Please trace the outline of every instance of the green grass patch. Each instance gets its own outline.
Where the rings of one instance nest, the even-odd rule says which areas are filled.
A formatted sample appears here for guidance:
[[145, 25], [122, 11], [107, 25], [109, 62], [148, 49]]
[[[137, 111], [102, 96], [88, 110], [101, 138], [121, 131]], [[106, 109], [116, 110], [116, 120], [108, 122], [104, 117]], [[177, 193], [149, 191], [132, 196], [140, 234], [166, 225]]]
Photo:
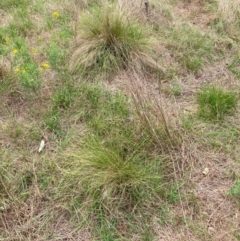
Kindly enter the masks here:
[[234, 186], [233, 186], [229, 192], [230, 195], [239, 199], [240, 201], [240, 180], [238, 180]]
[[231, 63], [229, 64], [228, 68], [239, 80], [240, 78], [240, 59], [239, 55], [236, 55], [233, 59]]
[[19, 8], [18, 10], [17, 8], [14, 14], [14, 19], [13, 23], [10, 23], [11, 29], [12, 32], [17, 33], [18, 37], [20, 35], [24, 37], [27, 37], [31, 30], [35, 27], [29, 15], [28, 9], [26, 8]]
[[169, 40], [168, 47], [172, 50], [176, 60], [189, 71], [194, 73], [198, 73], [203, 66], [210, 61], [213, 55], [213, 49], [214, 43], [210, 36], [205, 33], [201, 33], [198, 29], [187, 24], [183, 24], [183, 25], [172, 28], [168, 35]]
[[200, 91], [197, 96], [197, 101], [199, 105], [199, 115], [204, 118], [206, 119], [215, 120], [223, 120], [226, 114], [231, 114], [236, 106], [238, 101], [238, 97], [236, 93], [231, 91], [227, 91], [221, 88], [220, 88], [213, 86], [206, 86], [208, 87], [203, 87]]
[[32, 1], [26, 0], [3, 0], [5, 1], [1, 1], [0, 4], [0, 8], [7, 10], [7, 9], [12, 8], [18, 7], [21, 8], [19, 7], [23, 8], [27, 6]]

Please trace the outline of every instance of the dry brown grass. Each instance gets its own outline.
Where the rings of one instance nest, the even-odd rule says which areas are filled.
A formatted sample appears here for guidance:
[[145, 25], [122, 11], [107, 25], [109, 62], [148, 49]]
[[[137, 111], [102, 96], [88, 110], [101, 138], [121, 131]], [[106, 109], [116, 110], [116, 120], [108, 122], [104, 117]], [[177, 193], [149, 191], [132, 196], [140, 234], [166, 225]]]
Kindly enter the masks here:
[[228, 24], [232, 24], [239, 21], [240, 6], [240, 2], [237, 0], [233, 0], [229, 1], [225, 0], [218, 0], [218, 13], [219, 13], [221, 18]]
[[[151, 76], [134, 72], [131, 67], [126, 70], [121, 70], [112, 82], [103, 82], [111, 92], [121, 91], [133, 100], [136, 109], [130, 111], [137, 114], [138, 126], [154, 144], [148, 151], [153, 155], [161, 153], [166, 163], [166, 179], [178, 188], [175, 194], [176, 202], [167, 201], [165, 206], [162, 200], [154, 204], [159, 208], [165, 209], [167, 218], [158, 209], [149, 210], [145, 202], [144, 213], [151, 213], [147, 227], [142, 227], [139, 220], [135, 223], [142, 233], [133, 233], [131, 240], [143, 240], [142, 232], [153, 228], [153, 233], [149, 240], [173, 241], [177, 240], [232, 241], [239, 241], [239, 200], [229, 197], [228, 192], [240, 175], [239, 170], [240, 151], [239, 146], [239, 132], [240, 128], [238, 111], [221, 123], [207, 123], [197, 117], [196, 94], [202, 85], [213, 83], [231, 89], [239, 89], [239, 79], [227, 68], [227, 63], [231, 63], [238, 50], [237, 42], [224, 39], [216, 32], [213, 37], [219, 39], [215, 43], [215, 47], [224, 57], [206, 65], [197, 75], [184, 71], [176, 71], [175, 66], [179, 68], [175, 54], [162, 39], [172, 26], [179, 26], [185, 22], [196, 25], [202, 32], [210, 33], [209, 25], [217, 16], [226, 21], [230, 28], [238, 21], [239, 1], [218, 1], [218, 12], [206, 11], [207, 1], [190, 1], [180, 1], [174, 4], [167, 0], [162, 1], [152, 0], [150, 15], [146, 16], [143, 1], [132, 1], [118, 0], [121, 8], [128, 8], [139, 23], [156, 28], [155, 34], [161, 39], [154, 51], [160, 54], [164, 72], [172, 68], [177, 72], [172, 76], [162, 73]], [[66, 83], [66, 73], [51, 69], [41, 73], [42, 84], [40, 89], [31, 96], [24, 91], [15, 77], [10, 75], [5, 88], [0, 79], [1, 92], [0, 99], [2, 104], [0, 108], [0, 161], [5, 164], [0, 166], [0, 240], [8, 241], [43, 240], [94, 240], [93, 224], [96, 219], [95, 212], [91, 213], [90, 221], [82, 229], [78, 224], [86, 221], [85, 209], [74, 210], [75, 206], [67, 204], [69, 190], [66, 190], [64, 198], [60, 196], [55, 185], [62, 176], [57, 167], [60, 154], [78, 139], [83, 139], [87, 131], [82, 119], [84, 105], [79, 97], [69, 110], [60, 110], [63, 134], [60, 138], [46, 128], [43, 117], [51, 108], [56, 88]], [[62, 14], [66, 10], [72, 14], [71, 23], [65, 26], [72, 26], [75, 34], [78, 22], [78, 11], [85, 9], [90, 1], [64, 1], [64, 4], [45, 2], [43, 16], [39, 13], [32, 18], [37, 27], [38, 32], [27, 35], [26, 40], [31, 48], [39, 45], [39, 54], [34, 56], [34, 61], [39, 64], [46, 60], [45, 50], [52, 38], [56, 41], [56, 33], [61, 30], [61, 25], [55, 22], [54, 29], [50, 32], [44, 19], [51, 16], [52, 11], [57, 10]], [[125, 237], [129, 234], [128, 224], [124, 218], [120, 217], [118, 232]], [[10, 73], [12, 68], [5, 59], [0, 65], [0, 78]], [[52, 178], [48, 188], [40, 190], [41, 174], [47, 174]], [[0, 11], [3, 17], [0, 21], [1, 26], [5, 27], [12, 18], [9, 13]], [[47, 137], [47, 144], [43, 153], [38, 154], [37, 150], [42, 136]], [[19, 186], [23, 185], [22, 178], [30, 178], [20, 195]], [[77, 89], [82, 79], [73, 78], [72, 86]], [[179, 87], [180, 94], [175, 96], [173, 90], [175, 86]], [[210, 170], [206, 176], [202, 172], [206, 167]]]

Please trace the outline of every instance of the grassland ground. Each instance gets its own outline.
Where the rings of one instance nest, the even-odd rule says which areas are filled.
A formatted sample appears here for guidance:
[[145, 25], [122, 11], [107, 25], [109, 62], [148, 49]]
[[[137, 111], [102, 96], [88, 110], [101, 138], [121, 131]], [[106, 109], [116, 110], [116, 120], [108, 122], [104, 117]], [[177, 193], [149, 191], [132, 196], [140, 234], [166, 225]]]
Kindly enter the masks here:
[[[240, 63], [239, 42], [240, 38], [239, 21], [240, 6], [238, 1], [215, 0], [150, 0], [150, 11], [147, 15], [142, 1], [66, 0], [6, 0], [0, 2], [0, 221], [0, 240], [12, 241], [17, 240], [80, 240], [85, 241], [102, 240], [106, 241], [119, 240], [170, 240], [235, 241], [240, 240], [239, 206], [240, 202], [240, 128], [239, 113]], [[40, 142], [44, 143], [43, 149], [39, 151]]]

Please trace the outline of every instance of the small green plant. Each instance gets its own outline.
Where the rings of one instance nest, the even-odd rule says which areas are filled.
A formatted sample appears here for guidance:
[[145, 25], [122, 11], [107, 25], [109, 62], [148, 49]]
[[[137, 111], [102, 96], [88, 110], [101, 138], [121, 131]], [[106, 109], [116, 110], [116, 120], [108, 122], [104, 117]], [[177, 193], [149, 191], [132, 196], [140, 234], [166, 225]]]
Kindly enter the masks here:
[[63, 64], [65, 63], [65, 51], [58, 46], [55, 42], [52, 42], [46, 52], [47, 52], [47, 57], [50, 64], [52, 68], [57, 69]]
[[41, 80], [39, 76], [39, 70], [37, 66], [33, 62], [29, 62], [23, 66], [16, 67], [14, 70], [16, 75], [18, 76], [21, 81], [22, 85], [22, 87], [26, 89], [35, 91], [39, 88], [41, 84]]
[[166, 198], [169, 203], [177, 203], [175, 202], [179, 201], [180, 198], [179, 193], [179, 188], [177, 184], [176, 184], [172, 186], [166, 195]]
[[236, 183], [231, 189], [229, 193], [230, 195], [239, 199], [240, 199], [240, 178]]
[[131, 18], [127, 12], [120, 10], [118, 6], [106, 6], [104, 9], [97, 5], [90, 8], [89, 13], [83, 13], [81, 17], [80, 26], [81, 27], [77, 43], [75, 47], [71, 62], [70, 67], [73, 72], [84, 72], [84, 74], [88, 76], [93, 74], [110, 76], [120, 70], [125, 69], [131, 66], [138, 71], [147, 71], [150, 69], [156, 69], [159, 67], [153, 57], [153, 46], [154, 44], [151, 37], [149, 37], [149, 33], [146, 29]]
[[60, 108], [65, 109], [69, 107], [70, 107], [71, 103], [74, 101], [74, 97], [75, 93], [74, 94], [74, 89], [68, 86], [64, 86], [63, 88], [57, 90], [53, 98], [53, 102], [54, 108]]
[[240, 56], [238, 55], [236, 55], [228, 67], [231, 72], [236, 75], [237, 78], [240, 79]]
[[199, 105], [199, 115], [204, 118], [208, 119], [217, 120], [222, 120], [226, 114], [230, 114], [236, 106], [238, 100], [237, 95], [235, 92], [223, 90], [223, 89], [213, 86], [209, 86], [207, 87], [203, 87], [197, 96], [197, 101]]
[[181, 87], [179, 86], [174, 86], [172, 89], [172, 91], [175, 97], [176, 96], [180, 96], [181, 94]]
[[51, 111], [47, 113], [45, 120], [46, 127], [51, 131], [57, 133], [57, 134], [60, 133], [60, 115], [58, 111], [59, 110], [54, 109], [52, 110]]

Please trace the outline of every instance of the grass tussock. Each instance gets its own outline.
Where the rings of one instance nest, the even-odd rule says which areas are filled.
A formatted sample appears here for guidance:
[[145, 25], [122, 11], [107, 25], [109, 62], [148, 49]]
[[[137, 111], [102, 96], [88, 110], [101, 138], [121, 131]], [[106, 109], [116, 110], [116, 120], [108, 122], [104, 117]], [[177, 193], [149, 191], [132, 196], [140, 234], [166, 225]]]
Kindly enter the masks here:
[[141, 200], [141, 195], [151, 188], [152, 182], [160, 181], [161, 175], [156, 175], [145, 165], [141, 159], [138, 159], [137, 150], [130, 156], [126, 158], [122, 157], [116, 150], [104, 147], [102, 143], [93, 139], [90, 139], [85, 146], [80, 147], [72, 152], [65, 153], [66, 160], [68, 160], [62, 170], [64, 175], [64, 179], [62, 183], [64, 189], [74, 194], [75, 198], [86, 198], [93, 203], [102, 203], [105, 207], [105, 208], [114, 212], [116, 208], [132, 208]]
[[95, 5], [90, 8], [88, 13], [83, 13], [80, 18], [79, 27], [79, 32], [75, 46], [73, 55], [71, 60], [70, 67], [73, 72], [82, 72], [86, 75], [99, 74], [107, 76], [117, 73], [119, 70], [126, 69], [130, 67], [143, 73], [160, 68], [154, 58], [153, 46], [155, 44], [148, 30], [131, 18], [128, 12], [121, 9], [116, 5], [107, 5], [104, 7], [100, 7], [99, 5]]
[[237, 94], [234, 92], [230, 91], [226, 91], [220, 88], [213, 86], [209, 86], [211, 87], [205, 87], [198, 93], [197, 100], [198, 103], [200, 108], [199, 111], [200, 116], [201, 116], [207, 119], [220, 120], [224, 118], [226, 114], [228, 114], [232, 113], [234, 108], [236, 107], [238, 100]]

